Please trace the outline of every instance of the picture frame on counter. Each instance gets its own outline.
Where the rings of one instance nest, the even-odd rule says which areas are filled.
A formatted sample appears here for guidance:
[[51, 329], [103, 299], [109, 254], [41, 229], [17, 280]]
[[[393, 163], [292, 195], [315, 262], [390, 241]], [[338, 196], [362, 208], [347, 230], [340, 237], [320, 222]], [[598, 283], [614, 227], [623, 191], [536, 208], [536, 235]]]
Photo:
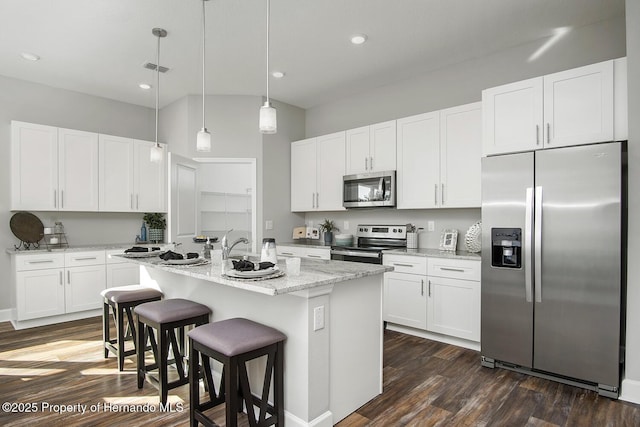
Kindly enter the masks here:
[[446, 229], [442, 232], [440, 240], [439, 249], [445, 251], [455, 251], [457, 246], [458, 230], [454, 229]]

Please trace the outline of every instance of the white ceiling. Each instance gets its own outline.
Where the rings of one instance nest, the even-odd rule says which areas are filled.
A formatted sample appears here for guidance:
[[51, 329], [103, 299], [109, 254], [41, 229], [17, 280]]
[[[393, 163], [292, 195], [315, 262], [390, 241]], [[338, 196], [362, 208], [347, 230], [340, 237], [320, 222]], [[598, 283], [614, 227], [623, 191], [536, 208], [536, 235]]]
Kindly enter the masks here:
[[[624, 13], [624, 0], [271, 0], [271, 69], [285, 71], [286, 77], [280, 80], [270, 79], [270, 97], [305, 109], [475, 57], [536, 40], [542, 45], [557, 27], [586, 25]], [[186, 95], [201, 93], [201, 0], [0, 0], [0, 74], [6, 76], [150, 107], [155, 106], [155, 91], [138, 89], [139, 82], [155, 83], [155, 73], [142, 67], [145, 62], [155, 63], [157, 38], [150, 33], [153, 27], [163, 27], [169, 36], [161, 41], [161, 64], [171, 69], [160, 77], [160, 105], [164, 106]], [[265, 24], [266, 0], [212, 0], [207, 2], [207, 94], [265, 95]], [[354, 33], [365, 33], [370, 38], [366, 44], [356, 47], [348, 42]], [[28, 51], [42, 57], [38, 62], [26, 61], [19, 55]]]

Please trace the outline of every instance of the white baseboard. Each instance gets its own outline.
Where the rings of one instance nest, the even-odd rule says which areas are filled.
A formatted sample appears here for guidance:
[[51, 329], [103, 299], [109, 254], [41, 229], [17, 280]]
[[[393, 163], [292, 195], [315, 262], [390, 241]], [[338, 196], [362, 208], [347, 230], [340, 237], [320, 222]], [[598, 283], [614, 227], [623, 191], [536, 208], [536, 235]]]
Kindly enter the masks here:
[[93, 317], [102, 316], [102, 309], [94, 309], [96, 310], [91, 310], [55, 316], [19, 321], [15, 320], [10, 320], [16, 330], [18, 330], [48, 325]]
[[307, 422], [286, 411], [285, 412], [285, 425], [289, 427], [332, 427], [333, 423], [333, 414], [329, 411], [325, 412], [311, 421]]
[[11, 309], [4, 309], [0, 310], [0, 322], [3, 322], [10, 321], [14, 318], [13, 314], [14, 310], [10, 308]]
[[457, 346], [469, 349], [476, 351], [480, 351], [480, 343], [446, 335], [434, 333], [427, 331], [390, 323], [387, 324], [387, 329], [390, 330], [407, 334], [427, 339]]
[[640, 381], [628, 379], [623, 379], [621, 386], [621, 393], [618, 399], [637, 404], [640, 404]]

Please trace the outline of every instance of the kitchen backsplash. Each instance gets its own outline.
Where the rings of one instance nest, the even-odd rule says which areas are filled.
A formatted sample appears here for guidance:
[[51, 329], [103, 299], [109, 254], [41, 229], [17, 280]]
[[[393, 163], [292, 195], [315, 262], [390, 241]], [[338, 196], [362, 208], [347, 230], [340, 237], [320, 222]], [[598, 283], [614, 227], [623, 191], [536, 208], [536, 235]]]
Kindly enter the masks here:
[[[441, 230], [448, 229], [458, 229], [458, 250], [465, 250], [464, 243], [464, 236], [469, 227], [482, 218], [480, 208], [460, 209], [403, 210], [380, 208], [374, 209], [354, 209], [336, 212], [310, 212], [305, 215], [305, 224], [316, 226], [326, 218], [334, 221], [339, 229], [339, 233], [351, 234], [355, 235], [357, 224], [403, 224], [412, 223], [424, 229], [419, 231], [419, 248], [439, 248]], [[428, 221], [434, 221], [434, 231], [428, 231]], [[349, 224], [349, 229], [343, 228], [346, 220]]]

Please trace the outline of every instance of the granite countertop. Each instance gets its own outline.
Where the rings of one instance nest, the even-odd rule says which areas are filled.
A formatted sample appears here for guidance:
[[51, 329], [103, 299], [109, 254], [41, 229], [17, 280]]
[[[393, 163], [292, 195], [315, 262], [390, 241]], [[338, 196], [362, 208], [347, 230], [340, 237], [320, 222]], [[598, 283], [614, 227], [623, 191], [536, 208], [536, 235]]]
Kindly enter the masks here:
[[[318, 260], [301, 258], [300, 275], [295, 276], [287, 274], [281, 277], [265, 280], [252, 281], [239, 279], [235, 280], [221, 276], [221, 264], [212, 264], [188, 266], [163, 265], [161, 259], [156, 257], [148, 258], [127, 258], [121, 255], [115, 255], [132, 262], [170, 272], [223, 285], [268, 295], [278, 295], [311, 289], [316, 287], [338, 283], [363, 277], [381, 274], [394, 269], [389, 266], [339, 261]], [[278, 261], [278, 268], [286, 271], [285, 259]]]
[[417, 249], [394, 249], [384, 250], [382, 254], [388, 254], [405, 255], [426, 257], [439, 258], [461, 259], [468, 260], [481, 260], [481, 253], [473, 253], [465, 251], [442, 251], [438, 249], [422, 248]]
[[116, 243], [112, 244], [103, 244], [81, 245], [74, 245], [70, 247], [60, 247], [47, 249], [46, 245], [42, 244], [38, 249], [19, 250], [8, 248], [6, 249], [6, 253], [13, 255], [19, 255], [40, 254], [48, 252], [77, 252], [97, 250], [102, 250], [127, 249], [134, 246], [151, 247], [160, 247], [170, 245], [166, 243], [153, 244], [145, 243]]

